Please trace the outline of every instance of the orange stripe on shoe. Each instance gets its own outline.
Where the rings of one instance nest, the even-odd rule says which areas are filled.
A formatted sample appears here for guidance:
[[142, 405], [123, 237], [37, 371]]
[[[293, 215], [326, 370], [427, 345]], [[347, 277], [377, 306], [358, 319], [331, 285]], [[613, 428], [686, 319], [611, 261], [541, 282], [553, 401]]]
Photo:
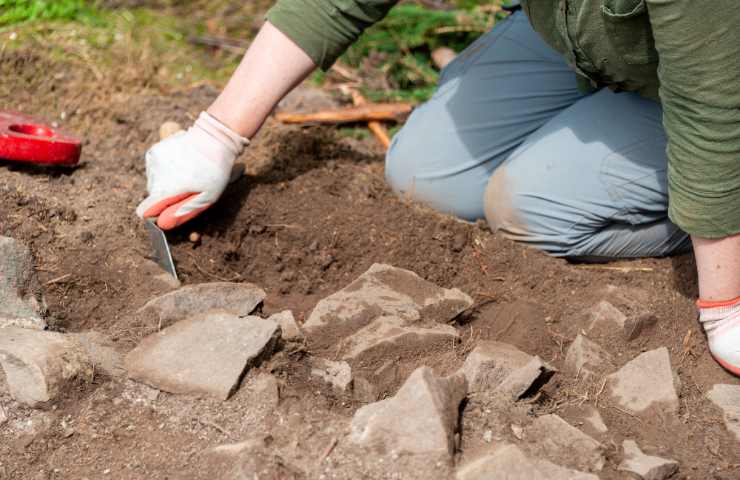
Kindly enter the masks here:
[[729, 300], [719, 301], [710, 301], [698, 299], [696, 303], [698, 308], [710, 308], [731, 306], [740, 303], [740, 297]]
[[184, 215], [178, 216], [175, 215], [182, 205], [188, 202], [193, 197], [189, 197], [179, 202], [170, 206], [160, 213], [157, 220], [157, 225], [163, 230], [171, 230], [185, 223], [200, 214], [213, 204], [209, 204]]
[[143, 217], [146, 218], [156, 217], [160, 215], [163, 211], [172, 205], [180, 203], [184, 200], [189, 198], [198, 194], [199, 193], [193, 192], [189, 192], [165, 198], [156, 203], [150, 207], [143, 213]]
[[713, 358], [723, 367], [723, 368], [737, 376], [740, 377], [740, 366], [734, 366], [725, 361], [722, 360], [716, 357]]

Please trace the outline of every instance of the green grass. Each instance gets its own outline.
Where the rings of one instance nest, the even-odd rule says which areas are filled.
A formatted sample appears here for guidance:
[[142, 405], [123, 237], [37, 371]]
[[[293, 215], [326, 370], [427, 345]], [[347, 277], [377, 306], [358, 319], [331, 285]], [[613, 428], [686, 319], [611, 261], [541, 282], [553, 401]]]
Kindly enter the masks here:
[[38, 20], [62, 20], [79, 21], [85, 23], [100, 23], [100, 17], [95, 9], [83, 0], [0, 0], [0, 27]]

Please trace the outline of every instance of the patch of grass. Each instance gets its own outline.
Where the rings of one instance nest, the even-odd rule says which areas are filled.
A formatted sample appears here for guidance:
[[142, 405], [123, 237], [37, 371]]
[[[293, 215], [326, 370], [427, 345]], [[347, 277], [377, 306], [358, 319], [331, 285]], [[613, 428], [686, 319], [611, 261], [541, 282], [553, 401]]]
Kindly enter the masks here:
[[80, 21], [86, 23], [97, 23], [101, 21], [96, 9], [89, 5], [83, 0], [0, 0], [0, 27], [38, 20], [63, 20]]

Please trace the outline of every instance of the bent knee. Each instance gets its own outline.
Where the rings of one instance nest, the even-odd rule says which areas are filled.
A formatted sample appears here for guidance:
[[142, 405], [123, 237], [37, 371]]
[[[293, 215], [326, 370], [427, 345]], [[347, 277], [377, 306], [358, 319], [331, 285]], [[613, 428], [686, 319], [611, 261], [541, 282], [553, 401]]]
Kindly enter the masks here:
[[525, 214], [517, 208], [516, 195], [505, 165], [496, 169], [490, 178], [486, 187], [483, 200], [485, 217], [492, 231], [499, 231], [509, 237], [519, 237], [523, 241], [528, 232], [525, 221]]

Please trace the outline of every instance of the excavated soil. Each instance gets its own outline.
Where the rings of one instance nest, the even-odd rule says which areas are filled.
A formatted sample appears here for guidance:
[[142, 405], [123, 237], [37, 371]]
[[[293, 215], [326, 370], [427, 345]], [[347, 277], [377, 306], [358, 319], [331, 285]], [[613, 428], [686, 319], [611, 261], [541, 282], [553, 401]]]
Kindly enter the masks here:
[[[583, 312], [605, 298], [627, 313], [649, 312], [659, 323], [635, 340], [611, 339], [607, 347], [622, 364], [645, 350], [666, 346], [682, 384], [678, 416], [638, 418], [602, 404], [599, 409], [610, 431], [602, 440], [607, 446], [609, 462], [601, 478], [625, 478], [616, 469], [622, 439], [633, 438], [682, 463], [678, 479], [740, 479], [740, 450], [723, 426], [720, 413], [703, 396], [714, 383], [739, 383], [711, 360], [693, 306], [696, 284], [691, 256], [600, 265], [575, 265], [515, 244], [493, 234], [484, 225], [464, 223], [395, 197], [383, 180], [383, 155], [373, 143], [342, 139], [331, 128], [287, 127], [270, 121], [242, 159], [248, 173], [231, 186], [216, 206], [186, 227], [168, 235], [183, 284], [220, 280], [255, 283], [268, 291], [263, 313], [292, 309], [300, 323], [320, 299], [340, 289], [377, 262], [406, 268], [441, 286], [459, 288], [474, 297], [477, 305], [456, 322], [464, 342], [420, 355], [394, 349], [357, 368], [373, 373], [383, 395], [392, 395], [414, 368], [425, 364], [444, 374], [455, 371], [479, 339], [502, 340], [561, 367], [566, 347], [579, 331]], [[85, 138], [82, 164], [74, 169], [45, 168], [0, 162], [0, 234], [26, 241], [34, 253], [52, 329], [68, 332], [94, 330], [110, 336], [121, 352], [129, 351], [152, 326], [134, 323], [132, 314], [150, 298], [171, 288], [156, 277], [160, 272], [149, 259], [148, 236], [133, 210], [145, 193], [143, 153], [157, 138], [160, 124], [170, 119], [186, 125], [217, 95], [214, 89], [202, 86], [178, 91], [151, 88], [148, 69], [96, 79], [79, 67], [22, 50], [0, 53], [0, 105], [51, 121]], [[260, 434], [275, 452], [294, 451], [292, 459], [282, 454], [263, 459], [271, 469], [269, 478], [316, 478], [348, 469], [339, 450], [314, 472], [297, 471], [294, 458], [321, 458], [345, 431], [347, 421], [359, 405], [351, 396], [337, 395], [308, 373], [308, 355], [332, 356], [332, 348], [310, 337], [304, 349], [284, 350], [247, 376], [241, 390], [227, 402], [168, 395], [134, 383], [99, 376], [46, 413], [18, 408], [0, 428], [0, 479], [40, 478], [218, 478], [220, 465], [200, 456], [206, 448]], [[533, 402], [538, 413], [555, 412], [577, 425], [571, 411], [599, 402], [600, 382], [586, 383], [559, 373]], [[482, 433], [491, 426], [484, 412], [464, 412], [460, 460], [485, 447]], [[279, 379], [279, 394], [260, 382], [265, 371]], [[192, 231], [202, 235], [197, 245], [187, 239]], [[355, 478], [374, 478], [375, 474], [358, 471]]]

